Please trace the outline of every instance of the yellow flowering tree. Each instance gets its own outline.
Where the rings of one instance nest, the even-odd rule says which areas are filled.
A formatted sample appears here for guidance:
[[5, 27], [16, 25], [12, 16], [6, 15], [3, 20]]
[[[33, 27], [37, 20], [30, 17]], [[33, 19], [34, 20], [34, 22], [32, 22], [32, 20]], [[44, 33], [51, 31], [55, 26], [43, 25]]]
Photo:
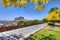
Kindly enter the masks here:
[[21, 7], [29, 3], [30, 2], [34, 4], [35, 5], [35, 9], [40, 11], [44, 9], [44, 4], [48, 4], [49, 0], [0, 0], [0, 1], [3, 5], [3, 6], [7, 8], [8, 7], [14, 5], [14, 7]]
[[55, 21], [60, 20], [60, 8], [52, 8], [46, 17], [47, 20], [51, 21], [51, 20]]

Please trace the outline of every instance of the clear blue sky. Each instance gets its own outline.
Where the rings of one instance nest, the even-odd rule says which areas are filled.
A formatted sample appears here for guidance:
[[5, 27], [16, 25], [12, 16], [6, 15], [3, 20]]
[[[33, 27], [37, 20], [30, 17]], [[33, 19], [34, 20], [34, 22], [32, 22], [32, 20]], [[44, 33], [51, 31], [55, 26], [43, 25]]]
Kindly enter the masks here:
[[0, 4], [0, 20], [12, 20], [16, 17], [22, 16], [26, 19], [32, 19], [30, 20], [35, 19], [39, 19], [40, 20], [44, 18], [45, 18], [46, 14], [47, 15], [51, 8], [57, 7], [60, 8], [60, 0], [57, 1], [59, 2], [50, 2], [48, 3], [43, 11], [38, 11], [34, 9], [34, 5], [31, 3], [29, 3], [29, 4], [25, 6], [26, 7], [28, 11], [27, 12], [25, 8], [24, 10], [24, 7], [20, 8], [16, 7], [18, 8], [14, 8], [13, 6], [6, 8], [3, 7], [1, 3]]

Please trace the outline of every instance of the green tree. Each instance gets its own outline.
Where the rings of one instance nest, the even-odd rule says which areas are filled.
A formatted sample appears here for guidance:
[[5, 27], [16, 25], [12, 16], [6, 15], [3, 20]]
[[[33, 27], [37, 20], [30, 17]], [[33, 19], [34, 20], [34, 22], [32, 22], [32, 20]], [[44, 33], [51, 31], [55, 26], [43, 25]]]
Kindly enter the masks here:
[[39, 20], [33, 20], [32, 23], [34, 24], [38, 24], [39, 22]]
[[41, 21], [46, 22], [47, 22], [49, 21], [45, 18]]

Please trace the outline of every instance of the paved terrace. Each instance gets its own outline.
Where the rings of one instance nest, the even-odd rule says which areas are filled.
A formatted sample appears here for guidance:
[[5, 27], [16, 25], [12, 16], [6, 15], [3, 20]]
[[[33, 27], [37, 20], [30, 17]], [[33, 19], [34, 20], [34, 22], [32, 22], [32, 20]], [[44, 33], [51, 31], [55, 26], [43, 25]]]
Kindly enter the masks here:
[[40, 24], [32, 26], [21, 28], [9, 31], [3, 32], [0, 33], [0, 40], [4, 39], [9, 40], [7, 39], [12, 40], [24, 40], [22, 39], [26, 38], [32, 34], [36, 32], [41, 29], [47, 25], [47, 23], [43, 23], [45, 24]]

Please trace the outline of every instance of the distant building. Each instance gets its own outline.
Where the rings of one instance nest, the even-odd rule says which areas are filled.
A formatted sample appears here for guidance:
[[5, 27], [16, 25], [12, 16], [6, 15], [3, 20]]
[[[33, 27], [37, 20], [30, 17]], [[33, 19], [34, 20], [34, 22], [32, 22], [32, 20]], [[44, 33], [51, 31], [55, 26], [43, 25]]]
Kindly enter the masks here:
[[0, 23], [0, 27], [4, 24]]
[[3, 26], [1, 25], [9, 27], [10, 26], [16, 26], [18, 22], [22, 20], [22, 21], [26, 21], [28, 20], [24, 19], [24, 17], [17, 17], [12, 21], [1, 21], [0, 26]]
[[24, 19], [24, 17], [17, 17], [13, 20], [12, 24], [14, 25], [18, 25], [16, 24], [20, 21], [26, 21], [28, 20]]
[[16, 21], [24, 20], [24, 17], [17, 17], [13, 20]]

